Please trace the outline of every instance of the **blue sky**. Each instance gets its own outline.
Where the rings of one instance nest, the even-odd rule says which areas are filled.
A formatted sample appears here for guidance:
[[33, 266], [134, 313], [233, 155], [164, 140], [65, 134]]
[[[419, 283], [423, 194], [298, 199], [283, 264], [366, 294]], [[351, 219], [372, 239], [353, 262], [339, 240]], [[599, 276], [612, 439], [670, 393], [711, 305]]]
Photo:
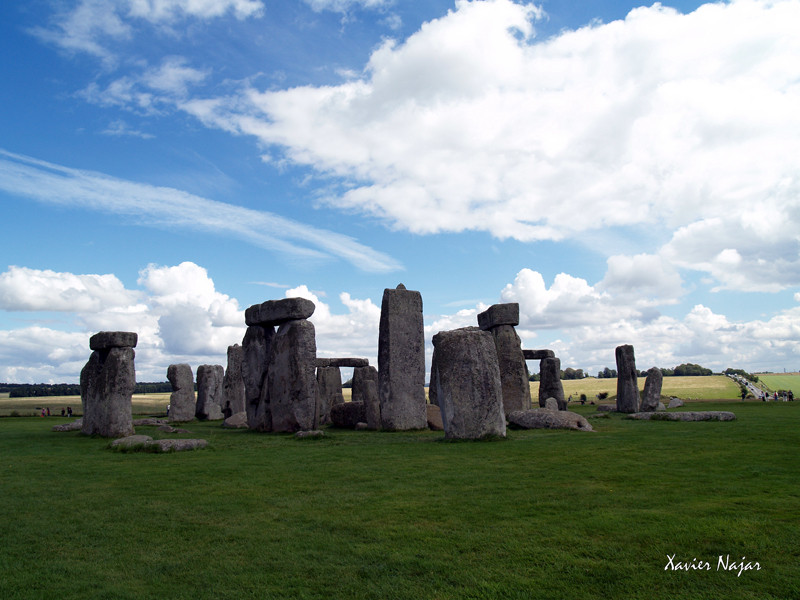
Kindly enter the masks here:
[[254, 303], [298, 294], [314, 299], [319, 356], [366, 356], [375, 364], [382, 289], [402, 283], [423, 293], [427, 343], [437, 331], [475, 324], [477, 312], [496, 302], [520, 302], [523, 347], [554, 349], [565, 366], [593, 373], [613, 364], [616, 345], [634, 344], [639, 369], [693, 362], [716, 369], [800, 370], [800, 36], [800, 0], [665, 3], [649, 5], [618, 1], [570, 2], [343, 0], [37, 0], [0, 4], [0, 206], [4, 235], [0, 277], [0, 382], [76, 381], [89, 353], [88, 336], [101, 329], [138, 331], [137, 380], [164, 380], [170, 363], [224, 363], [227, 346], [242, 341], [245, 308]]

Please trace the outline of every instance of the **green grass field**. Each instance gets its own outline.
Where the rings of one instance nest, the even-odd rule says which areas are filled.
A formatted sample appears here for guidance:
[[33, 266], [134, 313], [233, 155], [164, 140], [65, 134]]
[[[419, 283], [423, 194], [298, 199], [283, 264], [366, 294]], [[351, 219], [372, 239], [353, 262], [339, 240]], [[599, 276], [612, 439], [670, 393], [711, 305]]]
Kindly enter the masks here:
[[[441, 432], [384, 433], [331, 430], [323, 441], [299, 441], [290, 436], [221, 429], [218, 423], [188, 423], [188, 436], [209, 439], [208, 450], [168, 454], [125, 454], [109, 451], [107, 440], [49, 430], [60, 418], [2, 418], [0, 424], [0, 598], [169, 598], [173, 599], [278, 598], [358, 598], [735, 599], [775, 600], [800, 597], [800, 489], [796, 453], [800, 440], [800, 403], [735, 403], [693, 403], [692, 408], [735, 410], [739, 420], [728, 423], [633, 422], [618, 415], [591, 420], [596, 433], [564, 431], [510, 431], [507, 441], [445, 443]], [[719, 556], [758, 562], [761, 569], [740, 573], [717, 570]], [[709, 561], [710, 570], [664, 570], [673, 561]], [[154, 427], [139, 427], [137, 432], [166, 437]], [[591, 406], [575, 408], [589, 416]]]
[[[705, 376], [701, 377], [663, 377], [662, 390], [662, 396], [673, 396], [685, 399], [714, 400], [739, 398], [739, 386], [727, 376]], [[583, 392], [589, 401], [594, 400], [597, 394], [603, 392], [608, 393], [609, 397], [616, 396], [617, 378], [608, 379], [587, 378], [580, 380], [562, 380], [565, 397], [572, 395], [573, 400], [577, 400]], [[538, 398], [538, 382], [531, 382], [531, 389], [534, 399]], [[645, 378], [639, 377], [638, 384], [640, 391], [644, 388]]]

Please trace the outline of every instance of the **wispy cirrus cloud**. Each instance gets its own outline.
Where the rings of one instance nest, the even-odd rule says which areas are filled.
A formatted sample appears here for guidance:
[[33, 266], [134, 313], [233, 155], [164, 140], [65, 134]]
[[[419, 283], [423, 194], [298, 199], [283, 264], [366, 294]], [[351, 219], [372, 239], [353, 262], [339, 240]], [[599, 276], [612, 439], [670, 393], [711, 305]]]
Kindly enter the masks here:
[[0, 149], [0, 190], [48, 204], [57, 204], [117, 214], [135, 219], [142, 225], [187, 228], [236, 237], [257, 246], [302, 260], [341, 259], [366, 272], [387, 272], [401, 269], [402, 265], [391, 257], [362, 244], [348, 236], [303, 224], [270, 212], [250, 209], [208, 199], [173, 188], [155, 186], [126, 180], [91, 171], [73, 169]]

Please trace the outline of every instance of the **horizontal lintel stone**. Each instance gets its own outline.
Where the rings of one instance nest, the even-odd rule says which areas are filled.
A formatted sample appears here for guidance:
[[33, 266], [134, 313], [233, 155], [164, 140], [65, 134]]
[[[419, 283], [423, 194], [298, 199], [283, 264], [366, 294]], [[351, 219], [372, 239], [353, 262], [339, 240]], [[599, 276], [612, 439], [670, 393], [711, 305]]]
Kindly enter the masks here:
[[538, 350], [534, 350], [524, 349], [522, 350], [525, 360], [541, 360], [547, 358], [554, 358], [555, 354], [553, 350], [546, 349]]
[[364, 358], [352, 358], [349, 357], [345, 358], [316, 358], [316, 367], [351, 367], [356, 368], [369, 366], [369, 360]]
[[503, 304], [496, 304], [491, 306], [486, 310], [478, 314], [478, 321], [479, 327], [483, 330], [487, 330], [500, 325], [508, 325], [517, 326], [519, 323], [519, 303], [505, 303]]
[[314, 313], [315, 306], [312, 301], [304, 298], [286, 298], [278, 300], [271, 300], [251, 306], [245, 312], [245, 321], [247, 326], [260, 325], [270, 326], [279, 325], [289, 321], [307, 319]]
[[138, 340], [138, 334], [134, 332], [125, 332], [117, 331], [113, 332], [103, 331], [92, 335], [89, 342], [90, 349], [94, 351], [113, 348], [136, 347]]

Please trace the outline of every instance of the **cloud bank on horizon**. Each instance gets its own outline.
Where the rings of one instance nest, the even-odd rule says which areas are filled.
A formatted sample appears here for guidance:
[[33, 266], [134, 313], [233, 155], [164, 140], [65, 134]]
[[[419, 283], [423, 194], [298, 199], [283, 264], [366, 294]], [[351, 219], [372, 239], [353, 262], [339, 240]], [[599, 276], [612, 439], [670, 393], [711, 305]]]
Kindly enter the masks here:
[[[67, 61], [95, 61], [95, 75], [77, 84], [73, 99], [110, 115], [102, 135], [155, 144], [162, 135], [152, 123], [176, 122], [223, 136], [260, 158], [257, 168], [289, 176], [309, 207], [347, 217], [359, 234], [342, 235], [340, 221], [321, 227], [277, 201], [251, 206], [29, 156], [9, 146], [0, 153], [0, 194], [115, 216], [142, 226], [176, 228], [238, 239], [295, 263], [309, 263], [304, 284], [282, 285], [285, 294], [313, 298], [320, 355], [357, 354], [376, 359], [380, 291], [394, 281], [354, 295], [345, 280], [360, 272], [413, 280], [423, 269], [434, 288], [436, 270], [395, 240], [482, 239], [488, 248], [496, 241], [555, 248], [544, 260], [555, 263], [576, 245], [601, 256], [606, 269], [587, 278], [558, 267], [549, 287], [540, 266], [515, 267], [473, 307], [451, 314], [444, 303], [426, 306], [426, 339], [438, 330], [471, 324], [487, 302], [520, 302], [520, 334], [527, 347], [553, 347], [566, 365], [590, 370], [612, 365], [614, 345], [634, 343], [639, 368], [697, 362], [713, 368], [800, 365], [800, 264], [800, 35], [800, 0], [737, 0], [700, 5], [685, 14], [664, 4], [628, 7], [624, 19], [589, 23], [541, 36], [548, 22], [547, 5], [501, 0], [460, 0], [427, 19], [402, 39], [390, 36], [408, 18], [397, 4], [383, 0], [305, 0], [304, 5], [317, 20], [333, 14], [343, 31], [371, 15], [382, 29], [363, 50], [363, 58], [323, 80], [282, 85], [280, 80], [192, 53], [191, 36], [222, 23], [232, 29], [267, 25], [279, 9], [258, 0], [78, 1], [63, 4], [47, 21], [28, 28], [27, 36], [61, 52]], [[162, 379], [170, 362], [221, 362], [226, 346], [241, 341], [243, 318], [235, 292], [220, 293], [204, 265], [165, 260], [162, 265], [139, 263], [136, 289], [112, 274], [60, 271], [9, 264], [0, 277], [0, 311], [44, 316], [28, 328], [0, 330], [0, 381], [75, 379], [85, 358], [88, 335], [98, 329], [138, 329], [137, 368], [145, 378]], [[741, 311], [744, 294], [781, 294], [786, 301], [766, 313], [757, 306]], [[157, 34], [164, 50], [145, 54], [136, 42]], [[37, 350], [31, 340], [53, 339], [58, 349]], [[61, 315], [60, 329], [46, 326], [53, 313]], [[713, 306], [715, 297], [740, 304]], [[686, 302], [699, 289], [703, 302]], [[312, 269], [330, 269], [330, 281]], [[319, 289], [339, 295], [329, 302]], [[463, 277], [482, 278], [465, 267]]]

